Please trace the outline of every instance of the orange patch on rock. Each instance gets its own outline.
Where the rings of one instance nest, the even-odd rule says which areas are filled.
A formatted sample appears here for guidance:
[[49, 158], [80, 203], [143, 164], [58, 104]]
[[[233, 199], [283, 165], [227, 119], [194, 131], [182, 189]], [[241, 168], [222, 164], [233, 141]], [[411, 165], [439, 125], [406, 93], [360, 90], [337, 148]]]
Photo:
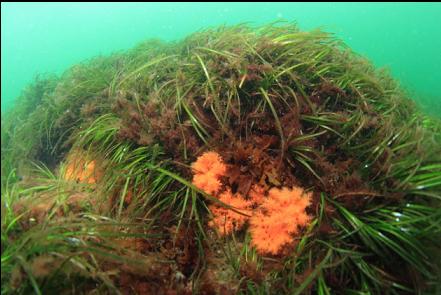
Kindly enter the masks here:
[[68, 157], [67, 161], [67, 165], [64, 177], [66, 180], [73, 181], [80, 183], [94, 184], [101, 178], [102, 174], [100, 170], [97, 166], [96, 160], [92, 160], [88, 161], [85, 156], [83, 152], [73, 151]]

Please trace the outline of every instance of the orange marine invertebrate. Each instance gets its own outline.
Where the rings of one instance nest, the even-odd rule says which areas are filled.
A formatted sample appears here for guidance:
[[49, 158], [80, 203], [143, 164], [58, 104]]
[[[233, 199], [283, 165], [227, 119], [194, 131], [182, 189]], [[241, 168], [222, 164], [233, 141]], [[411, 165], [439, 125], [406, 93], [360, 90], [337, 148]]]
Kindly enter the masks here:
[[258, 185], [253, 185], [250, 190], [249, 194], [249, 198], [252, 203], [256, 206], [260, 206], [261, 205], [265, 198], [265, 191], [263, 187]]
[[194, 174], [192, 183], [197, 187], [208, 193], [218, 197], [220, 201], [234, 208], [240, 212], [214, 204], [210, 205], [209, 208], [213, 215], [213, 219], [207, 225], [218, 230], [224, 236], [241, 229], [250, 220], [250, 230], [252, 238], [252, 245], [261, 253], [278, 254], [283, 246], [293, 241], [293, 235], [297, 234], [301, 228], [307, 225], [311, 218], [305, 211], [311, 200], [311, 193], [305, 193], [303, 189], [298, 187], [291, 188], [273, 188], [269, 190], [267, 197], [265, 188], [257, 184], [252, 185], [246, 200], [240, 193], [233, 194], [230, 187], [226, 186], [225, 190], [221, 193], [222, 186], [221, 177], [226, 175], [226, 166], [217, 152], [206, 152], [197, 159], [191, 166]]
[[246, 200], [238, 193], [234, 195], [232, 193], [229, 189], [219, 195], [219, 200], [222, 202], [231, 206], [240, 212], [246, 214], [244, 215], [234, 211], [228, 208], [221, 207], [217, 205], [208, 206], [214, 217], [209, 223], [209, 227], [216, 228], [222, 235], [227, 235], [237, 230], [241, 229], [249, 217], [245, 216], [251, 214], [250, 206], [251, 208], [251, 202]]
[[209, 194], [214, 195], [218, 193], [221, 187], [221, 183], [219, 179], [211, 173], [206, 173], [208, 174], [195, 174], [193, 178], [193, 184], [198, 188], [204, 191]]
[[225, 175], [226, 171], [226, 166], [223, 162], [222, 158], [218, 153], [210, 151], [211, 152], [206, 152], [197, 158], [197, 160], [191, 165], [192, 167], [193, 173], [198, 174], [211, 174], [215, 177], [220, 177]]
[[299, 229], [305, 226], [310, 222], [311, 218], [305, 211], [306, 207], [310, 204], [312, 194], [303, 192], [305, 191], [297, 186], [291, 189], [287, 188], [280, 189], [276, 188], [269, 190], [268, 196], [263, 202], [258, 212], [253, 215], [250, 219], [250, 230], [252, 238], [252, 245], [256, 248], [258, 252], [263, 253], [278, 254], [284, 245], [289, 244], [292, 240], [292, 236], [298, 233]]
[[65, 180], [71, 180], [76, 181], [80, 183], [90, 183], [88, 184], [96, 183], [99, 176], [99, 174], [96, 170], [95, 166], [96, 162], [94, 161], [86, 162], [82, 161], [79, 163], [70, 162], [66, 169]]
[[65, 172], [64, 177], [66, 180], [75, 181], [81, 183], [95, 184], [101, 177], [101, 172], [97, 165], [97, 160], [86, 160], [86, 156], [84, 152], [76, 150], [72, 150], [67, 159], [66, 171]]
[[84, 163], [78, 163], [70, 162], [67, 167], [66, 169], [65, 178], [66, 180], [70, 180], [77, 181], [83, 183], [96, 183], [96, 179], [94, 175], [95, 169], [95, 161], [90, 161], [92, 162]]
[[219, 154], [215, 152], [206, 152], [199, 157], [192, 165], [192, 170], [194, 174], [193, 183], [195, 186], [209, 194], [216, 195], [220, 190], [222, 185], [220, 181], [220, 177], [224, 176], [226, 172], [226, 166], [223, 162]]

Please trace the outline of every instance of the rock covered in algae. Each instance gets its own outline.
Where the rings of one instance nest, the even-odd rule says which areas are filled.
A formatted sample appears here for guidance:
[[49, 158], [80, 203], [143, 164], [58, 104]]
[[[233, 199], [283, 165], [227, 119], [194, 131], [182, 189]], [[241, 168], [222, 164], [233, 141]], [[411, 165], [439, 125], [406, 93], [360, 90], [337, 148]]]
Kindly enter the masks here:
[[[421, 113], [387, 73], [376, 69], [330, 34], [320, 31], [302, 32], [294, 24], [254, 27], [240, 26], [216, 28], [196, 33], [179, 42], [147, 41], [131, 50], [106, 57], [99, 57], [73, 67], [59, 77], [39, 79], [25, 90], [15, 106], [2, 120], [2, 236], [2, 256], [2, 289], [18, 293], [74, 290], [146, 294], [231, 293], [341, 293], [358, 291], [377, 294], [387, 289], [393, 292], [436, 292], [440, 264], [431, 258], [440, 254], [439, 206], [441, 162], [441, 123]], [[28, 269], [36, 261], [44, 262], [44, 271]], [[31, 222], [27, 219], [36, 207], [40, 215]]]

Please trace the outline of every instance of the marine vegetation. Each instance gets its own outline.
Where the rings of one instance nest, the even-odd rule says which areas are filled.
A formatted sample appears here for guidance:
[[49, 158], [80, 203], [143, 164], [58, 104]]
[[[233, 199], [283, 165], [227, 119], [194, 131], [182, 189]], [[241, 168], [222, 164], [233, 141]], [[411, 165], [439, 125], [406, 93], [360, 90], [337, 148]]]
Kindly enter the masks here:
[[320, 30], [300, 31], [294, 23], [276, 23], [260, 27], [241, 25], [208, 29], [171, 43], [149, 40], [130, 50], [92, 59], [72, 67], [60, 76], [41, 76], [21, 94], [14, 107], [2, 117], [1, 134], [1, 290], [2, 294], [402, 294], [441, 294], [441, 121], [421, 111], [386, 70], [378, 69], [331, 34]]

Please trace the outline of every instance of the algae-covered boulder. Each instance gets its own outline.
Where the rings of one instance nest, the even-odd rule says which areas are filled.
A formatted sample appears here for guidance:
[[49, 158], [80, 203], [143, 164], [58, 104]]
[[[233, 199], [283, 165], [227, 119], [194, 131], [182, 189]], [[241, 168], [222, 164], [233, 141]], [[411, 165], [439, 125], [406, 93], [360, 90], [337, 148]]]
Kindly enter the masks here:
[[303, 32], [290, 23], [252, 28], [245, 26], [221, 27], [195, 33], [174, 44], [151, 39], [126, 52], [95, 58], [73, 67], [60, 76], [39, 78], [22, 93], [13, 108], [2, 119], [2, 293], [58, 293], [187, 294], [435, 294], [440, 291], [441, 208], [441, 122], [422, 113], [398, 86], [386, 71], [378, 70], [330, 34], [318, 30]]

